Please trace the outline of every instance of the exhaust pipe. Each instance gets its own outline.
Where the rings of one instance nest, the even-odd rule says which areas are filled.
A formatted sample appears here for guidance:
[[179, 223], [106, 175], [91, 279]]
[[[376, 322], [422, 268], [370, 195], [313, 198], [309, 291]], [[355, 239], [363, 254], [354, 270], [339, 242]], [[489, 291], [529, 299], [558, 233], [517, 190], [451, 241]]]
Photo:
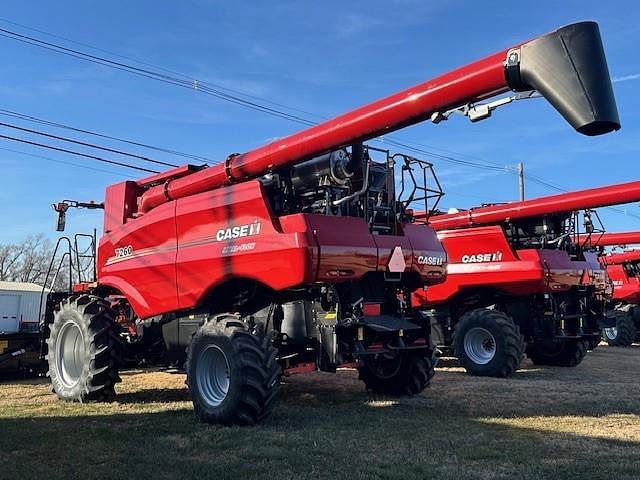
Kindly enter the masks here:
[[558, 112], [580, 133], [590, 136], [600, 135], [620, 129], [620, 122], [598, 25], [594, 22], [582, 22], [569, 25], [510, 50], [507, 55], [506, 68], [506, 75], [509, 86], [516, 91], [536, 90], [551, 103]]

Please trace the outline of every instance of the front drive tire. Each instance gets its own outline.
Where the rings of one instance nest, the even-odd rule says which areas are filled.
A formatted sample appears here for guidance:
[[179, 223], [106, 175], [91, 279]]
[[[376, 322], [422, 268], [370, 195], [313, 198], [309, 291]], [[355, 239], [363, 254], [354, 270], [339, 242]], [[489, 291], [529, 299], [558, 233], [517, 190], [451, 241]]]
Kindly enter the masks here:
[[558, 342], [548, 341], [538, 343], [531, 346], [527, 353], [532, 362], [536, 365], [556, 366], [567, 367], [575, 367], [581, 363], [587, 353], [588, 345], [588, 341], [581, 339], [576, 340], [567, 340]]
[[436, 357], [432, 352], [427, 355], [418, 351], [403, 351], [387, 357], [381, 356], [364, 360], [363, 365], [358, 368], [359, 379], [364, 382], [366, 389], [375, 393], [399, 396], [418, 394], [428, 387], [435, 372]]
[[82, 295], [63, 302], [60, 310], [56, 314], [50, 328], [50, 334], [46, 341], [47, 349], [48, 374], [54, 391], [60, 399], [68, 401], [104, 401], [113, 399], [115, 395], [115, 384], [120, 381], [118, 374], [118, 359], [117, 352], [118, 342], [115, 331], [114, 314], [108, 303], [102, 298], [90, 295]]
[[483, 308], [470, 311], [464, 314], [456, 324], [453, 336], [453, 342], [454, 353], [467, 372], [472, 375], [498, 377], [507, 377], [513, 374], [519, 367], [524, 354], [524, 343], [519, 328], [509, 316], [500, 311]]
[[196, 415], [200, 421], [207, 423], [218, 423], [228, 425], [252, 425], [262, 420], [270, 414], [276, 402], [280, 386], [281, 369], [276, 360], [276, 351], [269, 336], [264, 334], [260, 327], [256, 333], [250, 333], [238, 315], [225, 314], [208, 321], [197, 330], [192, 339], [187, 350], [187, 382]]
[[631, 312], [626, 310], [616, 310], [616, 327], [608, 328], [603, 328], [602, 335], [605, 340], [610, 346], [625, 347], [631, 346], [636, 336], [636, 329], [634, 319]]

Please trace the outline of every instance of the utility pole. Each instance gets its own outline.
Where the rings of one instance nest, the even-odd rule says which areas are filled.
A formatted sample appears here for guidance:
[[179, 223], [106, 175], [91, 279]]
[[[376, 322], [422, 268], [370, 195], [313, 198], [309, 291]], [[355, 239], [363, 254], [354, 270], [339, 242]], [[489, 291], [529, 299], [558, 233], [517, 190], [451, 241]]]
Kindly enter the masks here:
[[523, 162], [519, 162], [517, 166], [518, 175], [519, 181], [519, 198], [522, 202], [525, 198], [525, 193], [524, 172], [524, 166]]

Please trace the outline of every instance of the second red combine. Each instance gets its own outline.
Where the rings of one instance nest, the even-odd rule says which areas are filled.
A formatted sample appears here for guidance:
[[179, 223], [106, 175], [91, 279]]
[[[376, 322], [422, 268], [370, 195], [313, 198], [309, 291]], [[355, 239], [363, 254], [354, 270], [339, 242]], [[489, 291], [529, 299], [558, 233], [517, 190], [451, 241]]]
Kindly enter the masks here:
[[537, 365], [576, 366], [581, 362], [587, 350], [599, 341], [601, 327], [608, 326], [604, 311], [612, 287], [603, 266], [579, 234], [578, 211], [585, 210], [585, 232], [593, 232], [590, 209], [640, 200], [640, 181], [516, 202], [483, 207], [435, 216], [430, 219], [430, 226], [438, 231], [438, 238], [443, 242], [449, 258], [448, 274], [446, 282], [414, 295], [414, 303], [422, 305], [431, 317], [434, 340], [444, 347], [450, 347], [468, 372], [477, 375], [505, 377], [517, 370], [525, 353]]

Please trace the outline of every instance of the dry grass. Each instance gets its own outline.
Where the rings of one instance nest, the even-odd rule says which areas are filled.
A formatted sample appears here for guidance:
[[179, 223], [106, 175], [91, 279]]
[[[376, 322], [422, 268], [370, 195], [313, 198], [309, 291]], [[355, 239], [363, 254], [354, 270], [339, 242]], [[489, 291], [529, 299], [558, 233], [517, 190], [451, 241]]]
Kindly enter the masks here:
[[162, 372], [131, 372], [124, 374], [117, 403], [81, 405], [58, 402], [41, 381], [22, 381], [0, 384], [0, 478], [81, 479], [98, 478], [288, 478], [411, 479], [415, 478], [462, 479], [636, 479], [640, 477], [640, 348], [615, 349], [602, 346], [575, 369], [550, 368], [538, 369], [527, 363], [511, 380], [473, 378], [454, 367], [440, 368], [431, 388], [419, 397], [396, 399], [365, 394], [353, 371], [288, 378], [281, 403], [270, 421], [255, 428], [229, 428], [201, 425], [195, 421], [181, 374]]

